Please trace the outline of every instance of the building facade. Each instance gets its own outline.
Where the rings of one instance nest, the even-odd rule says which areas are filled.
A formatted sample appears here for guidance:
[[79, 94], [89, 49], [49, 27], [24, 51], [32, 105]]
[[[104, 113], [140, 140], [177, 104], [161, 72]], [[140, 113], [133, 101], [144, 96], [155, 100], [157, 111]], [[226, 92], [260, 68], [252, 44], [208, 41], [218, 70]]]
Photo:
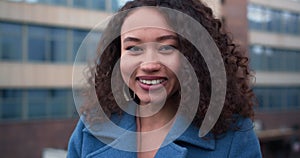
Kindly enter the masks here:
[[256, 78], [255, 91], [258, 100], [259, 106], [257, 110], [256, 119], [260, 121], [262, 129], [269, 132], [262, 132], [262, 136], [261, 141], [266, 143], [262, 147], [268, 157], [299, 157], [299, 150], [300, 102], [300, 41], [300, 0], [288, 0], [284, 1], [276, 0], [250, 0], [248, 6], [248, 12], [247, 16], [249, 29], [248, 33], [249, 41], [249, 49], [251, 60], [251, 66], [256, 72]]
[[76, 56], [77, 51], [85, 37], [96, 24], [109, 16], [126, 1], [109, 0], [7, 0], [5, 1], [0, 1], [0, 72], [1, 74], [0, 81], [0, 149], [1, 157], [42, 157], [43, 151], [47, 148], [57, 148], [66, 150], [68, 140], [75, 126], [78, 119], [78, 114], [75, 108], [72, 91], [72, 72], [74, 60], [81, 61], [85, 61], [85, 56]]

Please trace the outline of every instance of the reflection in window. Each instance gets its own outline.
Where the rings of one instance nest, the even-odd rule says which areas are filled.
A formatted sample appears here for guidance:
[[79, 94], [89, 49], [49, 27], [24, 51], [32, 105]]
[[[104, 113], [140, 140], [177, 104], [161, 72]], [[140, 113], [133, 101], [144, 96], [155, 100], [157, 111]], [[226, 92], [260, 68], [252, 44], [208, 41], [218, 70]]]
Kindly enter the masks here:
[[300, 50], [291, 50], [279, 49], [257, 45], [252, 45], [250, 48], [250, 57], [251, 63], [250, 61], [251, 68], [255, 70], [270, 71], [276, 71], [295, 72], [299, 72], [300, 70], [300, 62], [299, 64], [300, 56]]
[[24, 0], [25, 2], [30, 3], [37, 3], [46, 4], [59, 5], [66, 6], [67, 4], [67, 0]]
[[297, 17], [296, 15], [292, 13], [287, 11], [283, 11], [282, 14], [282, 32], [294, 34], [292, 33], [296, 33], [297, 21]]
[[251, 28], [261, 30], [262, 28], [262, 26], [265, 21], [264, 21], [265, 19], [263, 18], [265, 14], [263, 13], [263, 9], [261, 7], [255, 6], [250, 4], [249, 6], [248, 4], [248, 11], [247, 15], [249, 22]]
[[22, 29], [21, 25], [0, 22], [0, 60], [13, 61], [20, 61], [22, 58]]
[[279, 10], [258, 5], [254, 4], [249, 4], [248, 7], [248, 11], [247, 16], [249, 23], [249, 28], [252, 29], [257, 30], [268, 31], [278, 33], [284, 33], [294, 35], [300, 34], [299, 19], [300, 14], [298, 13], [294, 13], [290, 11]]
[[259, 45], [255, 45], [250, 48], [251, 52], [250, 56], [251, 66], [254, 70], [258, 70], [258, 68], [261, 68], [262, 69], [266, 67], [266, 61], [265, 61], [266, 59], [264, 51], [264, 47], [263, 47]]

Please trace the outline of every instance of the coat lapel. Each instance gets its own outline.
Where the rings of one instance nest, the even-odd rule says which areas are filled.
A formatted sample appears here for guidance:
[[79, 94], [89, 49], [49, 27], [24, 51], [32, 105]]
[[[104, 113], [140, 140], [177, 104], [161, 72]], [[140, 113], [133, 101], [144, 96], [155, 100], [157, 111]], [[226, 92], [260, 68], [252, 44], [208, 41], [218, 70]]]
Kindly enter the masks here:
[[[112, 121], [98, 123], [92, 126], [86, 125], [86, 128], [83, 129], [83, 132], [87, 132], [91, 134], [103, 143], [103, 148], [97, 148], [86, 157], [99, 157], [103, 158], [108, 157], [112, 158], [119, 157], [125, 157], [136, 158], [136, 152], [129, 152], [137, 150], [136, 143], [136, 120], [135, 116], [133, 116], [124, 112], [122, 116], [116, 115], [112, 116]], [[184, 117], [177, 116], [175, 121], [169, 133], [165, 139], [161, 147], [158, 151], [155, 157], [158, 158], [182, 158], [186, 157], [187, 153], [187, 148], [183, 146], [177, 145], [176, 142], [182, 142], [186, 144], [192, 145], [196, 147], [208, 150], [215, 150], [215, 140], [212, 134], [208, 134], [205, 138], [198, 138], [199, 129], [188, 123]], [[135, 110], [134, 108], [129, 110]]]

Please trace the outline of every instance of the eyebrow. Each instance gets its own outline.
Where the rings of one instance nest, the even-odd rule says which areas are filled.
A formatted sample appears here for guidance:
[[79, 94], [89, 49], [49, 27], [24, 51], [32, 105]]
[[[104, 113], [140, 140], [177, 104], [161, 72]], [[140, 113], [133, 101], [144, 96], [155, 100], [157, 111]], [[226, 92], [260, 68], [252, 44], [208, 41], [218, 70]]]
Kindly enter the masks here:
[[[171, 40], [169, 39], [176, 40], [177, 42], [178, 38], [178, 37], [174, 35], [166, 35], [164, 36], [163, 36], [156, 38], [156, 41], [161, 42], [167, 40]], [[126, 37], [123, 41], [123, 43], [128, 42], [141, 42], [141, 40], [137, 38], [133, 37]]]
[[137, 38], [131, 37], [126, 37], [123, 41], [123, 43], [128, 42], [140, 42], [141, 40]]
[[166, 35], [164, 36], [159, 37], [155, 40], [157, 41], [160, 42], [167, 40], [171, 40], [169, 39], [176, 40], [177, 42], [178, 38], [178, 37], [174, 35]]

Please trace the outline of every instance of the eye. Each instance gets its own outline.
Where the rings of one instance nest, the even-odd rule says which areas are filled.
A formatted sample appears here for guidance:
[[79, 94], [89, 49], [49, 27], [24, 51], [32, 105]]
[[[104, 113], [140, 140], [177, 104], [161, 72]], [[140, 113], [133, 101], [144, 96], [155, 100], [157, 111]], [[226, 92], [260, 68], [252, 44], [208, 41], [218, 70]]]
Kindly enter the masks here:
[[171, 53], [175, 51], [176, 50], [178, 49], [174, 46], [170, 45], [163, 45], [159, 47], [159, 52], [164, 53]]
[[126, 48], [126, 50], [131, 52], [134, 53], [142, 53], [143, 51], [144, 50], [140, 47], [136, 46], [130, 46]]

